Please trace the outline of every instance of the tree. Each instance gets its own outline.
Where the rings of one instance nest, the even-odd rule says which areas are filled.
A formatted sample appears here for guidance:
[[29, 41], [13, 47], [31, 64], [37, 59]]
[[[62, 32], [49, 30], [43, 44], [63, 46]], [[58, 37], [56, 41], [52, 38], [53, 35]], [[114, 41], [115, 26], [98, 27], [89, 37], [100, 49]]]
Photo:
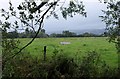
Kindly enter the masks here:
[[7, 37], [8, 38], [18, 38], [18, 34], [17, 30], [16, 30], [12, 32], [8, 32]]
[[119, 47], [120, 49], [120, 44], [119, 46], [120, 42], [120, 1], [114, 2], [116, 1], [112, 1], [112, 2], [105, 3], [107, 4], [107, 11], [102, 10], [102, 13], [103, 11], [105, 15], [103, 16], [99, 16], [103, 19], [101, 20], [105, 22], [107, 27], [106, 28], [107, 32], [106, 32], [109, 37], [110, 37], [109, 41], [112, 42], [116, 43], [116, 45], [119, 53], [120, 51]]
[[107, 27], [106, 26], [107, 34], [109, 37], [109, 42], [112, 42], [116, 44], [117, 51], [118, 55], [118, 60], [119, 74], [120, 72], [120, 1], [110, 0], [112, 1], [106, 2], [104, 3], [107, 4], [107, 11], [104, 11], [103, 9], [103, 11], [105, 15], [103, 16], [99, 16], [103, 19], [101, 20], [105, 22]]
[[92, 35], [90, 33], [86, 32], [82, 34], [84, 37], [90, 37]]
[[72, 37], [77, 35], [73, 32], [67, 31], [68, 30], [62, 32], [63, 36], [68, 37]]
[[41, 32], [45, 34], [45, 29], [41, 29]]
[[[4, 10], [6, 9], [1, 9], [1, 13], [2, 17], [6, 20], [1, 23], [2, 24], [2, 28], [6, 31], [8, 30], [6, 29], [11, 29], [11, 28], [19, 30], [19, 24], [21, 24], [23, 28], [24, 29], [28, 28], [32, 29], [32, 30], [35, 34], [32, 40], [24, 46], [17, 52], [16, 51], [15, 55], [14, 55], [9, 58], [12, 58], [16, 56], [18, 54], [25, 48], [32, 43], [39, 33], [43, 25], [44, 20], [47, 16], [47, 18], [51, 16], [52, 15], [57, 19], [58, 19], [58, 15], [56, 13], [56, 9], [57, 7], [61, 9], [60, 10], [63, 16], [63, 18], [67, 19], [67, 16], [72, 17], [74, 16], [72, 15], [80, 14], [86, 17], [86, 14], [83, 3], [81, 1], [77, 1], [75, 0], [69, 1], [68, 7], [64, 7], [65, 1], [62, 2], [64, 4], [60, 4], [61, 2], [63, 0], [38, 0], [40, 1], [36, 0], [27, 0], [23, 1], [19, 6], [18, 4], [17, 10], [14, 9], [16, 9], [12, 4], [10, 0], [9, 5], [10, 5], [9, 7], [9, 11]], [[11, 17], [12, 18], [16, 18], [14, 20], [14, 22], [10, 22]], [[36, 26], [38, 27], [37, 32], [35, 30]], [[9, 60], [8, 58], [7, 60]]]
[[56, 33], [52, 33], [51, 35], [50, 33], [50, 37], [57, 37], [57, 34]]
[[45, 33], [45, 29], [41, 29], [41, 31], [38, 35], [37, 38], [45, 38], [49, 36]]
[[27, 34], [29, 34], [29, 29], [27, 27], [25, 30], [26, 35]]

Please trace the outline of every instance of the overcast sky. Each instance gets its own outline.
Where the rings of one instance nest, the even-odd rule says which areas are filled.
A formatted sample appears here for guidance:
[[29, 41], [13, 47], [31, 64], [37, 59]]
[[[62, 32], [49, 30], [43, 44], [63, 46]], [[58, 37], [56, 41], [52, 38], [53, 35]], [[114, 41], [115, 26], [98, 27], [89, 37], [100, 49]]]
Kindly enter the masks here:
[[[86, 13], [87, 11], [87, 16], [86, 18], [80, 15], [77, 15], [72, 18], [68, 18], [67, 20], [63, 19], [60, 13], [58, 13], [59, 15], [59, 20], [57, 20], [52, 17], [48, 19], [45, 20], [44, 25], [44, 29], [48, 32], [54, 31], [67, 30], [74, 30], [89, 29], [101, 29], [105, 28], [105, 25], [102, 21], [101, 23], [101, 18], [100, 20], [99, 16], [104, 14], [100, 11], [103, 10], [107, 9], [106, 8], [106, 6], [102, 3], [101, 3], [97, 0], [83, 0], [85, 5]], [[0, 0], [0, 8], [8, 8], [8, 4], [9, 0]], [[19, 3], [23, 0], [10, 0], [12, 1], [14, 5], [18, 5], [18, 3]]]

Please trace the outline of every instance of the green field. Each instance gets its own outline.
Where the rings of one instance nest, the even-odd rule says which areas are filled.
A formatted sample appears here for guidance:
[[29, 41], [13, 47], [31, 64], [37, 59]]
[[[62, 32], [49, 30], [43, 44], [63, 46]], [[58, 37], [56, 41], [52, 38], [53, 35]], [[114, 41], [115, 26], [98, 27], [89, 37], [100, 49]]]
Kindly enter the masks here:
[[[85, 53], [89, 51], [94, 51], [98, 52], [101, 56], [101, 59], [105, 60], [107, 64], [108, 64], [112, 67], [116, 67], [118, 62], [115, 45], [113, 43], [109, 43], [107, 39], [108, 38], [98, 37], [82, 37], [80, 38], [36, 38], [34, 42], [25, 49], [25, 51], [30, 52], [30, 53], [32, 56], [36, 56], [42, 58], [43, 56], [43, 47], [46, 46], [47, 46], [47, 59], [48, 59], [52, 56], [55, 49], [56, 49], [60, 52], [58, 53], [65, 53], [63, 54], [71, 56], [75, 58], [79, 58], [87, 54]], [[25, 44], [31, 40], [30, 38], [23, 38], [18, 40], [22, 41], [20, 42], [21, 46], [25, 45]], [[60, 42], [69, 42], [72, 44], [65, 45], [61, 45]]]

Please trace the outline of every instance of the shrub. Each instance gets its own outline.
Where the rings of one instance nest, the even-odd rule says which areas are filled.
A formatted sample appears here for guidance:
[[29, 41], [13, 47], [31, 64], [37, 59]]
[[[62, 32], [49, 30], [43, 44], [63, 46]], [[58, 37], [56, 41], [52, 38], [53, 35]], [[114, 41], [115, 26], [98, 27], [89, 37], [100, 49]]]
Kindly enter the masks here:
[[[57, 76], [58, 79], [59, 78], [64, 77], [65, 79], [68, 78], [68, 79], [73, 78], [75, 77], [77, 73], [77, 69], [79, 67], [77, 65], [74, 61], [74, 59], [68, 56], [66, 56], [62, 54], [58, 55], [49, 63], [51, 63], [51, 67], [48, 73], [48, 79], [56, 79]], [[56, 77], [54, 77], [55, 74], [56, 76]]]
[[100, 54], [99, 54], [94, 51], [92, 52], [88, 52], [87, 56], [83, 57], [83, 60], [82, 58], [81, 62], [79, 66], [79, 75], [77, 75], [81, 78], [82, 77], [83, 79], [83, 77], [87, 78], [85, 77], [89, 78], [87, 77], [91, 78], [95, 77], [93, 78], [98, 78], [101, 77], [99, 78], [104, 77], [110, 78], [113, 77], [111, 78], [115, 77], [113, 78], [118, 77], [117, 74], [117, 72], [118, 74], [117, 69], [113, 68], [111, 68], [107, 65], [105, 61], [100, 58]]
[[37, 79], [35, 78], [46, 79], [79, 79], [83, 78], [85, 79], [89, 77], [89, 78], [98, 77], [118, 77], [118, 73], [117, 69], [113, 69], [108, 66], [105, 62], [106, 61], [101, 60], [100, 55], [94, 51], [92, 52], [88, 52], [86, 56], [83, 57], [79, 64], [77, 64], [73, 58], [67, 55], [55, 53], [54, 57], [52, 57], [52, 59], [48, 61], [44, 61], [37, 58], [38, 57], [33, 57], [28, 53], [23, 53], [26, 51], [22, 52], [14, 58], [9, 61], [4, 65], [3, 72], [3, 79], [8, 78], [8, 77], [13, 79], [13, 78], [17, 79], [15, 78], [21, 79], [28, 78]]

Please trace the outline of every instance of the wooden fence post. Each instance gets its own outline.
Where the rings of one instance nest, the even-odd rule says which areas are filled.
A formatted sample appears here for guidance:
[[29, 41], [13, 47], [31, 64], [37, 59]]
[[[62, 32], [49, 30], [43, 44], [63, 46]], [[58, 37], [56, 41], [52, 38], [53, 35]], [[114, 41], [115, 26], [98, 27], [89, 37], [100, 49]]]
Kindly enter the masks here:
[[46, 47], [48, 46], [44, 46], [44, 61], [46, 61]]

